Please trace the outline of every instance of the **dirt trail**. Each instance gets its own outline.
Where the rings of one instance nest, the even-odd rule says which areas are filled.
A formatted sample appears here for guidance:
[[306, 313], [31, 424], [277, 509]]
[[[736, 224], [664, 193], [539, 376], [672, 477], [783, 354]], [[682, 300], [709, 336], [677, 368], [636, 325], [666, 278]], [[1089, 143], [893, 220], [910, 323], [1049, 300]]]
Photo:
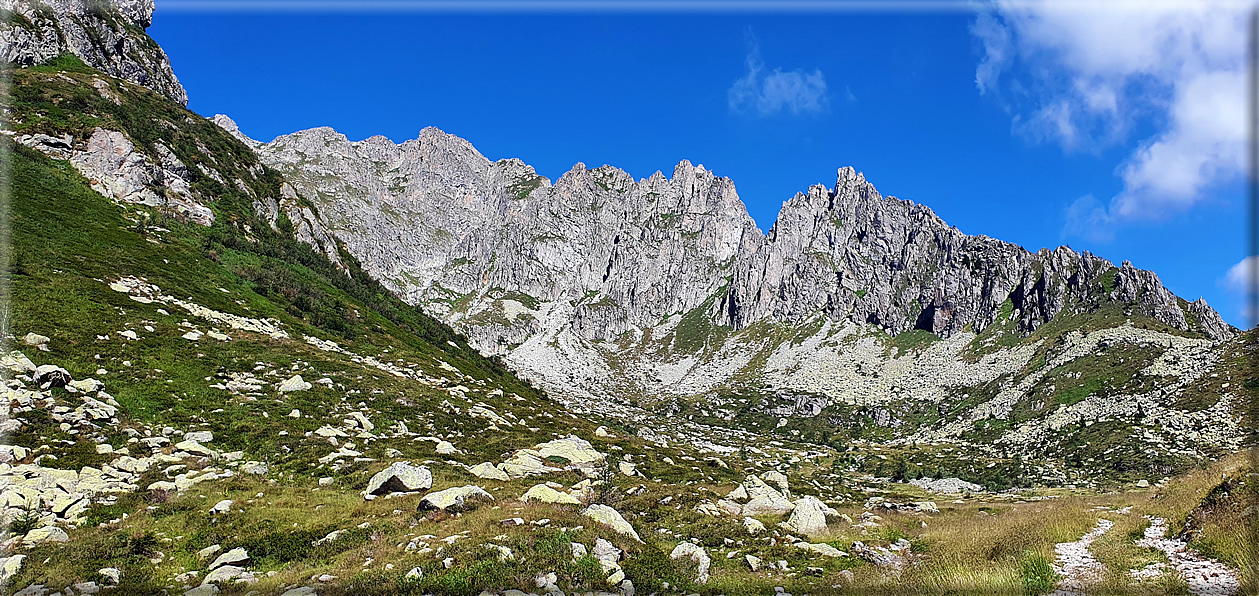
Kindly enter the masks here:
[[1219, 596], [1235, 594], [1240, 590], [1240, 581], [1236, 572], [1220, 562], [1203, 557], [1180, 540], [1165, 537], [1168, 529], [1165, 519], [1147, 516], [1151, 521], [1151, 525], [1145, 530], [1144, 537], [1136, 542], [1138, 546], [1158, 549], [1165, 553], [1171, 566], [1186, 582], [1191, 593], [1197, 596]]
[[1107, 568], [1094, 558], [1088, 548], [1092, 542], [1112, 528], [1115, 522], [1105, 519], [1099, 519], [1098, 524], [1078, 541], [1055, 544], [1055, 551], [1057, 556], [1053, 566], [1055, 571], [1064, 578], [1049, 596], [1084, 596], [1087, 587], [1102, 581]]

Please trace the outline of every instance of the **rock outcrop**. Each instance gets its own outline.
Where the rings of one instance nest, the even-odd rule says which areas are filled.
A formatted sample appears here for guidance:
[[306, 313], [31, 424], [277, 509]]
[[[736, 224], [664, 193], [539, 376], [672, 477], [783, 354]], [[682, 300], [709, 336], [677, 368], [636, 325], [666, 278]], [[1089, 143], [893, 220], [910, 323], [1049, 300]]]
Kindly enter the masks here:
[[175, 76], [165, 52], [144, 32], [151, 25], [154, 8], [154, 0], [0, 0], [0, 10], [9, 11], [13, 16], [0, 23], [0, 59], [21, 66], [40, 65], [68, 52], [76, 56], [88, 65], [112, 76], [139, 84], [182, 104], [187, 104], [187, 94]]

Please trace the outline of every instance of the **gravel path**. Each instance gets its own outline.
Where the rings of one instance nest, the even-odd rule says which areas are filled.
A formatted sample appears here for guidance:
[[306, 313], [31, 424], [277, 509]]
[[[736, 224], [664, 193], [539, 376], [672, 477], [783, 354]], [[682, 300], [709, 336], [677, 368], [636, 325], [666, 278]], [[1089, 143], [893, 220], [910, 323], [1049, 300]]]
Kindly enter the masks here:
[[1078, 541], [1055, 544], [1055, 550], [1057, 557], [1053, 566], [1055, 571], [1064, 578], [1050, 596], [1083, 596], [1087, 587], [1102, 580], [1106, 570], [1105, 566], [1094, 558], [1088, 548], [1093, 541], [1113, 527], [1114, 522], [1106, 519], [1099, 519], [1097, 525]]
[[1165, 519], [1146, 516], [1151, 520], [1151, 525], [1145, 530], [1144, 537], [1136, 542], [1138, 546], [1158, 549], [1165, 553], [1171, 565], [1187, 583], [1191, 593], [1197, 596], [1218, 596], [1236, 594], [1240, 588], [1240, 582], [1237, 573], [1220, 562], [1203, 557], [1180, 540], [1165, 537], [1168, 529]]

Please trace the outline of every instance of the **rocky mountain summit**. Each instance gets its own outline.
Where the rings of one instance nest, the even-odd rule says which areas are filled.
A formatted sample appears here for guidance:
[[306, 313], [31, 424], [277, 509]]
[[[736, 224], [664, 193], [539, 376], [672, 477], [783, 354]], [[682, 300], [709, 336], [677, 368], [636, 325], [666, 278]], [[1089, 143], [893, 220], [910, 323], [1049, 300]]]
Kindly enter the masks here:
[[145, 32], [151, 23], [154, 10], [154, 0], [0, 0], [0, 10], [5, 16], [0, 22], [0, 58], [9, 63], [25, 66], [45, 63], [67, 52], [76, 56], [88, 65], [105, 73], [149, 88], [181, 104], [187, 104], [187, 94], [173, 72], [168, 58], [164, 52]]
[[[315, 128], [252, 145], [266, 164], [285, 173], [299, 193], [316, 203], [325, 224], [369, 270], [409, 300], [459, 325], [488, 353], [504, 352], [545, 326], [533, 316], [523, 321], [510, 304], [505, 321], [479, 312], [473, 301], [509, 299], [535, 312], [551, 305], [550, 324], [569, 325], [586, 340], [613, 340], [625, 332], [653, 327], [669, 316], [699, 309], [709, 322], [739, 330], [761, 321], [798, 323], [820, 312], [832, 319], [874, 324], [892, 334], [921, 328], [944, 338], [966, 328], [979, 332], [995, 322], [1005, 300], [1012, 303], [1020, 332], [1030, 333], [1065, 310], [1076, 312], [1119, 301], [1172, 327], [1224, 340], [1236, 332], [1202, 301], [1188, 303], [1172, 295], [1154, 274], [1064, 247], [1033, 253], [986, 236], [968, 236], [949, 226], [924, 205], [883, 196], [852, 167], [840, 168], [834, 188], [817, 185], [787, 201], [770, 233], [762, 235], [738, 197], [732, 181], [683, 160], [668, 179], [660, 171], [641, 181], [612, 166], [589, 169], [580, 162], [553, 184], [518, 160], [489, 161], [464, 140], [429, 127], [417, 139], [397, 145], [382, 136], [354, 142], [329, 128]], [[229, 119], [216, 120], [239, 134]]]

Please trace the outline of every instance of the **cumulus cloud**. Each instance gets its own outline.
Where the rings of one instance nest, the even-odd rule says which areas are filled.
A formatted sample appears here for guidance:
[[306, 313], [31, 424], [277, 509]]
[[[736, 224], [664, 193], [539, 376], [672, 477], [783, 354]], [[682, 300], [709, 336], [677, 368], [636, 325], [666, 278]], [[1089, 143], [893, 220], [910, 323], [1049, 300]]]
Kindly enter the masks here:
[[1259, 267], [1259, 256], [1251, 256], [1243, 259], [1229, 269], [1222, 280], [1225, 286], [1230, 289], [1239, 292], [1249, 292], [1251, 288], [1251, 281], [1252, 275]]
[[[1054, 142], [1067, 151], [1096, 152], [1114, 146], [1133, 147], [1115, 170], [1124, 187], [1105, 204], [1073, 205], [1069, 210], [1069, 229], [1085, 229], [1080, 222], [1114, 226], [1131, 219], [1159, 219], [1181, 212], [1207, 199], [1213, 186], [1240, 178], [1245, 154], [1245, 52], [1246, 6], [1225, 0], [1201, 2], [1103, 3], [1070, 3], [1047, 0], [997, 0], [975, 19], [970, 29], [982, 53], [974, 81], [980, 94], [993, 97], [1012, 117], [1012, 130], [1036, 142]], [[1148, 131], [1141, 138], [1133, 138], [1135, 130]]]
[[1243, 259], [1231, 267], [1220, 280], [1221, 284], [1229, 290], [1244, 298], [1242, 316], [1252, 328], [1259, 322], [1259, 314], [1255, 309], [1255, 301], [1256, 297], [1252, 295], [1253, 288], [1252, 281], [1259, 270], [1259, 256], [1251, 256]]
[[819, 69], [808, 73], [801, 69], [785, 72], [778, 68], [765, 73], [765, 67], [760, 55], [759, 46], [754, 39], [749, 41], [749, 47], [746, 59], [747, 72], [744, 76], [736, 80], [727, 92], [730, 112], [741, 113], [751, 112], [764, 116], [787, 112], [794, 116], [827, 112], [830, 108], [826, 81]]

